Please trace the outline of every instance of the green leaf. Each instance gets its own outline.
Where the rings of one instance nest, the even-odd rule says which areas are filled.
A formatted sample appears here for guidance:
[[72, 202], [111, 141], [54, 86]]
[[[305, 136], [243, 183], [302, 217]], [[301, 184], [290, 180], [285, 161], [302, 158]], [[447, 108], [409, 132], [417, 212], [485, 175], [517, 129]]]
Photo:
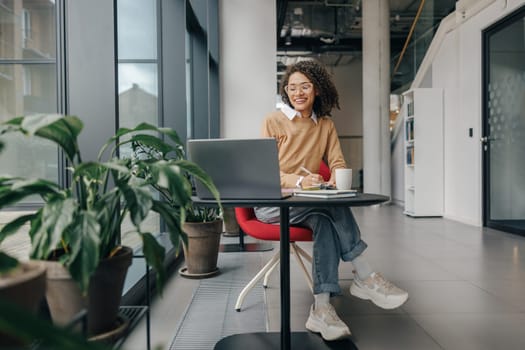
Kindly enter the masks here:
[[167, 229], [169, 234], [170, 240], [174, 246], [178, 251], [181, 239], [184, 240], [186, 239], [186, 235], [182, 229], [183, 220], [181, 220], [181, 214], [170, 205], [168, 203], [156, 200], [154, 200], [152, 210], [158, 213], [164, 220]]
[[84, 162], [76, 167], [73, 173], [73, 177], [85, 176], [92, 179], [100, 179], [102, 174], [107, 170], [114, 170], [118, 172], [125, 173], [130, 173], [130, 169], [120, 163], [119, 161], [115, 160], [116, 161], [102, 162]]
[[24, 117], [21, 125], [23, 129], [30, 133], [51, 141], [57, 144], [62, 148], [69, 158], [70, 160], [74, 161], [76, 156], [80, 157], [79, 152], [77, 139], [83, 127], [82, 121], [76, 116], [63, 116], [55, 114], [38, 114]]
[[165, 142], [161, 139], [156, 136], [152, 135], [144, 134], [136, 134], [138, 135], [133, 135], [130, 139], [120, 144], [129, 143], [136, 143], [142, 146], [142, 147], [146, 147], [154, 150], [164, 155], [168, 154], [171, 151], [176, 151], [177, 148]]
[[26, 180], [17, 180], [13, 181], [3, 178], [0, 182], [0, 209], [9, 206], [13, 205], [21, 201], [30, 196], [39, 195], [43, 198], [49, 196], [60, 195], [61, 188], [56, 184], [49, 181], [40, 179]]
[[26, 215], [23, 215], [18, 217], [5, 225], [0, 231], [0, 243], [7, 237], [12, 234], [16, 233], [22, 226], [36, 217], [36, 214], [30, 214]]
[[37, 224], [39, 228], [31, 231], [32, 243], [31, 258], [44, 259], [49, 255], [51, 251], [57, 248], [66, 230], [75, 220], [74, 215], [78, 206], [76, 201], [70, 197], [64, 200], [60, 199], [52, 200], [46, 203], [38, 214], [39, 219]]
[[153, 200], [151, 192], [145, 188], [134, 186], [122, 185], [124, 186], [119, 186], [123, 193], [127, 206], [129, 210], [131, 220], [135, 226], [139, 227], [141, 223], [147, 216], [153, 204]]
[[101, 257], [108, 256], [112, 249], [120, 243], [120, 229], [122, 218], [124, 214], [122, 210], [121, 199], [121, 193], [116, 187], [100, 197], [93, 207], [93, 211], [96, 212], [96, 217], [100, 227], [100, 246], [99, 253]]
[[76, 218], [77, 221], [71, 227], [69, 238], [70, 244], [70, 260], [68, 264], [68, 269], [73, 279], [79, 284], [80, 288], [83, 293], [87, 292], [90, 277], [97, 267], [101, 258], [99, 254], [100, 238], [99, 239], [100, 226], [94, 214], [90, 212], [82, 211]]
[[157, 185], [161, 187], [166, 188], [172, 197], [173, 205], [178, 206], [185, 206], [191, 202], [191, 184], [188, 179], [182, 171], [180, 167], [172, 162], [161, 162], [157, 168], [151, 171], [157, 176]]
[[29, 115], [24, 117], [20, 125], [24, 129], [31, 135], [33, 135], [40, 129], [48, 126], [54, 123], [63, 118], [63, 116], [59, 114], [35, 114], [33, 115]]
[[212, 178], [201, 168], [196, 164], [192, 162], [184, 160], [180, 160], [175, 162], [178, 166], [189, 174], [193, 176], [196, 180], [201, 182], [212, 194], [222, 210], [220, 203], [220, 195], [218, 191], [213, 182]]
[[[129, 139], [125, 139], [118, 144], [118, 146], [129, 143], [135, 142], [163, 153], [164, 156], [173, 151], [178, 160], [184, 156], [182, 143], [176, 131], [170, 128], [158, 127], [148, 123], [141, 123], [132, 129], [126, 128], [120, 128], [116, 133], [104, 146], [100, 152], [99, 156], [103, 153], [108, 146], [120, 139], [125, 135], [132, 134]], [[167, 136], [171, 141], [171, 143], [163, 141], [162, 138], [152, 135], [140, 133], [144, 131], [150, 131], [160, 133]]]
[[20, 128], [21, 125], [24, 118], [23, 116], [18, 116], [3, 122], [0, 125], [0, 134], [4, 133], [10, 129], [15, 128], [15, 129]]
[[157, 273], [157, 289], [161, 292], [166, 280], [166, 275], [165, 270], [163, 265], [165, 258], [165, 248], [161, 245], [158, 242], [150, 233], [143, 233], [141, 234], [143, 245], [143, 252], [146, 260], [148, 264], [154, 268]]

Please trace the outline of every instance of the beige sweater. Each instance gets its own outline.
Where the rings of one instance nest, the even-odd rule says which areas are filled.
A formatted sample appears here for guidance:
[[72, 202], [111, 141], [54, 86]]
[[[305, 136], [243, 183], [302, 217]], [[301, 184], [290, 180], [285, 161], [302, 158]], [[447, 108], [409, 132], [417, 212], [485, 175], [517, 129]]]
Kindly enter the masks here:
[[313, 173], [318, 173], [320, 164], [323, 159], [327, 162], [333, 177], [335, 168], [346, 168], [346, 164], [343, 156], [335, 127], [333, 121], [328, 117], [318, 117], [317, 124], [310, 118], [301, 118], [297, 116], [292, 120], [288, 119], [285, 114], [279, 110], [271, 113], [265, 118], [262, 128], [262, 135], [265, 137], [272, 137], [276, 139], [278, 147], [280, 168], [281, 184], [282, 188], [290, 188], [295, 186], [299, 177], [308, 175], [299, 168], [303, 166]]

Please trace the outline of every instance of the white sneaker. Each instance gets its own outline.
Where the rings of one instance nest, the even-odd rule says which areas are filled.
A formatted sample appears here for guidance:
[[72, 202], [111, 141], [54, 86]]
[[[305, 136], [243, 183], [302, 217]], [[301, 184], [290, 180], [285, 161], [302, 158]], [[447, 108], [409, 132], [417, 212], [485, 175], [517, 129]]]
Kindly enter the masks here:
[[388, 281], [380, 274], [375, 272], [364, 281], [360, 280], [357, 274], [354, 275], [354, 280], [350, 288], [350, 293], [355, 296], [362, 299], [371, 301], [378, 306], [384, 309], [393, 309], [398, 307], [405, 303], [408, 298], [408, 293], [394, 285], [394, 284]]
[[322, 339], [329, 341], [350, 337], [351, 333], [348, 327], [338, 316], [335, 310], [331, 304], [327, 304], [322, 306], [321, 306], [314, 309], [314, 305], [311, 306], [309, 317], [306, 323], [306, 328], [311, 331], [317, 333], [321, 333]]

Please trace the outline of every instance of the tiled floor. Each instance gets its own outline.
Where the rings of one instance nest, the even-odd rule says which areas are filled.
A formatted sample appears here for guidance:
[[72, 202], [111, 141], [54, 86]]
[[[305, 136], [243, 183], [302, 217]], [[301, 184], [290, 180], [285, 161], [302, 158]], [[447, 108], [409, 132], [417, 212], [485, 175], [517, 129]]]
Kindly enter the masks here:
[[[411, 218], [403, 215], [401, 209], [394, 205], [353, 209], [364, 239], [370, 245], [365, 254], [374, 268], [410, 293], [409, 300], [401, 308], [394, 310], [382, 310], [369, 303], [350, 296], [347, 290], [351, 283], [351, 263], [342, 263], [340, 269], [341, 284], [345, 294], [331, 299], [341, 317], [349, 326], [353, 334], [353, 339], [359, 349], [388, 349], [419, 350], [446, 349], [469, 350], [498, 349], [502, 350], [525, 349], [525, 238], [489, 229], [470, 226], [440, 218]], [[195, 305], [195, 298], [203, 280], [186, 279], [176, 275], [171, 279], [162, 297], [155, 300], [152, 306], [152, 348], [169, 349], [174, 337]], [[278, 273], [274, 273], [269, 287], [261, 296], [245, 303], [243, 312], [226, 313], [228, 317], [209, 317], [206, 328], [195, 324], [196, 337], [212, 332], [207, 327], [224, 327], [224, 323], [242, 324], [242, 317], [247, 317], [251, 308], [262, 306], [265, 311], [249, 317], [262, 317], [267, 330], [278, 331], [280, 327]], [[243, 279], [257, 271], [273, 252], [259, 253], [220, 253], [219, 263], [222, 273], [207, 282], [237, 285], [241, 274]], [[292, 265], [291, 318], [292, 330], [305, 330], [304, 326], [313, 298], [295, 261], [291, 259]], [[128, 350], [145, 349], [145, 329], [143, 324], [133, 331], [123, 348]], [[222, 300], [220, 293], [230, 293], [229, 300], [235, 300], [237, 292], [232, 289], [216, 288], [217, 300]], [[218, 302], [217, 308], [231, 307], [230, 303]], [[302, 244], [308, 251], [312, 244]]]

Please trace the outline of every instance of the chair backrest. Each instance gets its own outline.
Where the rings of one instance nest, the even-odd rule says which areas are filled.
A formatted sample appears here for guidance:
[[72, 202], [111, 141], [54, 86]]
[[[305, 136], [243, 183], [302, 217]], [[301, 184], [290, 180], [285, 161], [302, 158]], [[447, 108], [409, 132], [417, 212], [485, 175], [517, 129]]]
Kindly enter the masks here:
[[324, 181], [329, 181], [331, 176], [331, 173], [330, 169], [324, 161], [322, 161], [320, 165], [319, 172], [319, 174], [323, 177]]
[[[254, 208], [236, 207], [235, 210], [236, 219], [242, 231], [247, 234], [255, 238], [265, 240], [280, 240], [280, 229], [279, 225], [267, 224], [256, 219]], [[311, 230], [303, 227], [294, 227], [296, 226], [290, 228], [290, 241], [312, 241], [312, 235]], [[330, 169], [323, 160], [320, 165], [319, 174], [324, 177], [325, 182], [329, 180], [331, 176]]]

